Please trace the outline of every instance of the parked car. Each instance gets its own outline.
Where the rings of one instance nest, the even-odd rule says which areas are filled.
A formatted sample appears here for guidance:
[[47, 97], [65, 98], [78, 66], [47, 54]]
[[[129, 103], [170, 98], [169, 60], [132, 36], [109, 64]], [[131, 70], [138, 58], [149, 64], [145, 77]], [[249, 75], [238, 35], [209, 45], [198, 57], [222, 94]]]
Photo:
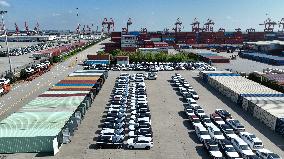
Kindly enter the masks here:
[[246, 132], [240, 132], [239, 135], [250, 147], [253, 151], [256, 151], [258, 149], [263, 149], [264, 147], [262, 141], [257, 137], [253, 134]]
[[223, 158], [223, 155], [218, 146], [218, 143], [215, 141], [211, 139], [207, 140], [204, 140], [203, 144], [205, 148], [208, 152], [211, 158]]
[[216, 113], [212, 113], [211, 115], [210, 113], [210, 118], [214, 124], [218, 125], [222, 125], [225, 124], [224, 120]]
[[238, 158], [240, 157], [238, 153], [233, 146], [230, 141], [225, 139], [225, 140], [220, 141], [219, 146], [221, 150], [226, 156], [226, 158], [230, 158], [228, 159], [234, 158]]
[[221, 117], [224, 119], [222, 120], [231, 119], [232, 118], [231, 114], [226, 110], [220, 109], [216, 109], [215, 112], [217, 114]]
[[208, 132], [208, 131], [204, 126], [200, 125], [196, 126], [195, 127], [195, 132], [199, 140], [202, 142], [205, 140], [211, 139], [211, 137]]
[[274, 153], [269, 150], [265, 149], [257, 149], [256, 152], [256, 156], [260, 157], [258, 158], [261, 159], [282, 159], [280, 156]]
[[232, 138], [236, 138], [240, 137], [236, 134], [235, 133], [232, 127], [227, 124], [221, 124], [223, 125], [219, 125], [221, 132], [223, 132], [224, 136], [229, 140], [231, 140]]
[[240, 153], [242, 157], [253, 156], [255, 155], [249, 147], [247, 143], [240, 138], [232, 138], [231, 142], [235, 149]]
[[210, 126], [207, 128], [210, 135], [212, 139], [219, 142], [219, 140], [224, 140], [225, 138], [223, 134], [218, 127], [214, 126]]
[[152, 146], [153, 148], [153, 143], [152, 138], [150, 141], [149, 138], [143, 137], [137, 137], [135, 138], [131, 138], [127, 140], [127, 147], [130, 149], [145, 149], [149, 150]]
[[245, 130], [245, 128], [238, 120], [234, 119], [226, 119], [226, 123], [232, 127], [234, 129], [235, 133], [244, 132]]

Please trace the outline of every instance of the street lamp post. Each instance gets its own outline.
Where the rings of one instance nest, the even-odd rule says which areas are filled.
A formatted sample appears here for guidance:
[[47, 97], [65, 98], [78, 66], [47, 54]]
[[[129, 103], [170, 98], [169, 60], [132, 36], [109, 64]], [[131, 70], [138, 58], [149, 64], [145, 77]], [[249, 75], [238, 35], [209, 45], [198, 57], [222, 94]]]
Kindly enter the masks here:
[[4, 14], [7, 14], [7, 11], [0, 11], [1, 18], [4, 31], [5, 37], [6, 49], [7, 55], [8, 53], [9, 62], [10, 72], [12, 72], [11, 60], [10, 56], [9, 51], [8, 39], [7, 30], [4, 23]]

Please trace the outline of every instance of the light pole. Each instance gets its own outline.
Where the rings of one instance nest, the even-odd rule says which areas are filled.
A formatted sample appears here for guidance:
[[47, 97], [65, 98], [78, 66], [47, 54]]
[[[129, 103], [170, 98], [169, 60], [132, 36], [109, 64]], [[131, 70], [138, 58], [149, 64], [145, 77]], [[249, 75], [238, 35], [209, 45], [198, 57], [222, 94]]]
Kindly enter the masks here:
[[8, 55], [9, 61], [10, 72], [12, 72], [11, 60], [10, 56], [9, 51], [8, 39], [7, 30], [4, 23], [4, 14], [7, 14], [7, 11], [0, 11], [1, 18], [4, 31], [5, 36], [6, 50]]
[[[76, 14], [78, 22], [78, 26], [80, 26], [79, 19], [79, 8], [76, 8], [77, 14]], [[80, 31], [80, 27], [78, 30], [79, 42], [80, 45], [80, 35], [81, 37]]]

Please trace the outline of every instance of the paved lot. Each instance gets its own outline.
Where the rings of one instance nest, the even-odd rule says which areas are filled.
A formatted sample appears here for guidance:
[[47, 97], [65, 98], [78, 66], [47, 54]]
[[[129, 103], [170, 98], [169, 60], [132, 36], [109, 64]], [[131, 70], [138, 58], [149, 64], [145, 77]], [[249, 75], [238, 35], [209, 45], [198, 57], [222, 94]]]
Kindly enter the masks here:
[[[42, 155], [32, 154], [18, 154], [8, 155], [8, 158], [32, 158], [37, 155], [38, 158], [78, 159], [79, 158], [90, 159], [94, 158], [99, 159], [131, 159], [135, 158], [140, 159], [150, 158], [157, 159], [161, 158], [168, 159], [187, 159], [208, 158], [207, 154], [191, 129], [183, 111], [183, 102], [181, 98], [171, 85], [169, 81], [174, 72], [159, 72], [157, 81], [146, 81], [147, 91], [152, 118], [152, 123], [154, 146], [151, 150], [135, 150], [113, 149], [94, 149], [95, 139], [98, 135], [99, 130], [102, 130], [99, 126], [104, 115], [105, 107], [109, 100], [111, 91], [113, 89], [115, 79], [121, 72], [109, 72], [109, 76], [101, 91], [95, 100], [94, 104], [89, 110], [78, 130], [72, 138], [72, 142], [62, 147], [56, 156], [51, 156], [39, 157]], [[200, 98], [198, 102], [205, 110], [207, 114], [211, 113], [217, 108], [227, 109], [234, 117], [242, 122], [245, 126], [246, 130], [257, 135], [264, 143], [265, 147], [284, 157], [284, 138], [270, 130], [260, 122], [244, 112], [243, 110], [208, 86], [202, 83], [197, 77], [197, 71], [181, 71], [180, 73], [187, 79], [199, 94]]]
[[[264, 70], [262, 69], [271, 68], [275, 68], [284, 69], [284, 66], [275, 66], [259, 62], [246, 59], [242, 58], [241, 58], [238, 56], [236, 60], [231, 60], [230, 63], [220, 64], [213, 64], [220, 70], [231, 69], [234, 71], [250, 73], [250, 72], [257, 71], [261, 72]], [[219, 55], [226, 57], [229, 57], [233, 55], [237, 55], [237, 53], [232, 53], [234, 54], [228, 53], [220, 53]]]

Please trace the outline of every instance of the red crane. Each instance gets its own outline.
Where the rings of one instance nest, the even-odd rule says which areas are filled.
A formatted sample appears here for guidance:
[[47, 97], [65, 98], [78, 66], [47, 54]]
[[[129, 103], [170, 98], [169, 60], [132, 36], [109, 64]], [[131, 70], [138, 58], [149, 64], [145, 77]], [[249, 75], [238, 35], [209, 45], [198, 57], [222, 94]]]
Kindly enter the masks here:
[[192, 32], [196, 32], [194, 33], [200, 32], [201, 28], [200, 27], [200, 23], [197, 19], [196, 17], [191, 25], [192, 25]]
[[174, 23], [175, 27], [171, 29], [174, 31], [176, 32], [174, 33], [181, 32], [182, 26], [182, 21], [181, 23], [180, 18], [177, 18], [176, 22]]
[[264, 23], [258, 25], [264, 25], [265, 27], [264, 32], [273, 32], [274, 30], [274, 26], [278, 24], [276, 22], [271, 20], [271, 18], [267, 18], [264, 22]]
[[27, 35], [30, 35], [29, 27], [26, 21], [24, 25], [25, 25], [25, 30]]
[[20, 32], [18, 25], [15, 23], [15, 34], [17, 34], [17, 36]]
[[212, 21], [214, 20], [209, 19], [208, 18], [206, 23], [205, 23], [203, 28], [202, 31], [207, 32], [213, 32], [213, 26], [216, 24]]
[[280, 30], [278, 31], [284, 32], [284, 18], [282, 18], [279, 22], [279, 26]]
[[106, 18], [105, 17], [102, 23], [102, 32], [106, 31], [104, 30], [107, 29], [107, 33], [110, 33], [111, 28], [114, 32], [114, 24], [115, 24], [113, 19], [111, 17], [109, 20]]

